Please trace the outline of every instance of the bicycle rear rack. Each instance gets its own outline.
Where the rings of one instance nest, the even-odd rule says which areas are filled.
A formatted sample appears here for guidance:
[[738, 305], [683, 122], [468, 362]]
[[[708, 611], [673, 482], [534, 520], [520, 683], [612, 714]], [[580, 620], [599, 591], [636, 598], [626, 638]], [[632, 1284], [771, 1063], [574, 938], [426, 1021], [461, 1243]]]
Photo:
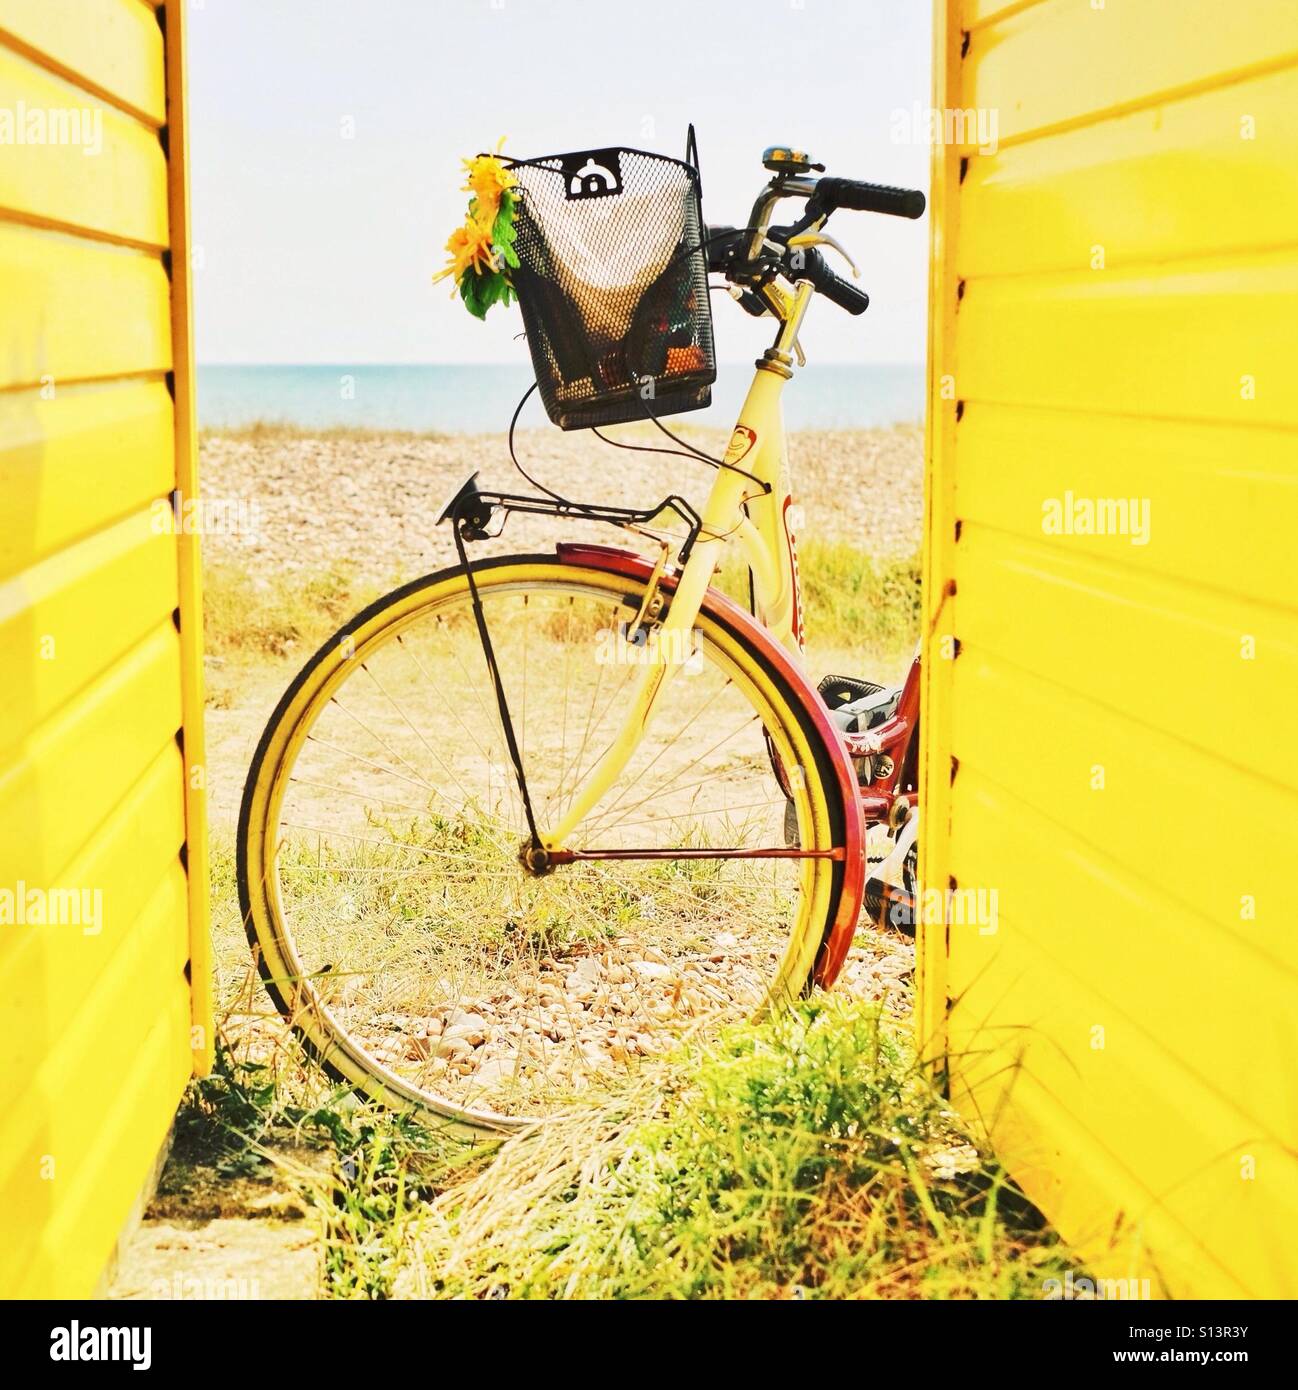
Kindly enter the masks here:
[[701, 517], [685, 499], [673, 493], [649, 510], [576, 502], [553, 494], [545, 496], [479, 490], [476, 470], [456, 490], [438, 517], [438, 526], [451, 519], [454, 525], [462, 562], [468, 562], [460, 542], [482, 541], [501, 534], [504, 523], [494, 532], [488, 529], [496, 512], [545, 515], [566, 519], [580, 519], [636, 529], [646, 529], [656, 518], [673, 511], [688, 527], [688, 533], [678, 553], [678, 564], [684, 565], [702, 527]]

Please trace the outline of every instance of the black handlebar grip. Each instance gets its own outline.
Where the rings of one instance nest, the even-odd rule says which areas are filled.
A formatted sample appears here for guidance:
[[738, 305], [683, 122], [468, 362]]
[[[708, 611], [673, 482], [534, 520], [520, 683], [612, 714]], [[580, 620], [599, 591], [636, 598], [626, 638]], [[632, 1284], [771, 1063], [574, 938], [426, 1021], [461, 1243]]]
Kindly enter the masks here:
[[873, 212], [912, 219], [920, 217], [926, 209], [926, 199], [922, 191], [874, 184], [845, 178], [823, 177], [817, 181], [814, 198], [827, 208]]
[[818, 285], [818, 292], [830, 301], [854, 316], [865, 312], [869, 305], [869, 295], [864, 291], [859, 289], [849, 281], [828, 270], [825, 281]]
[[821, 252], [815, 248], [795, 249], [786, 254], [787, 273], [793, 280], [804, 279], [810, 281], [817, 292], [854, 316], [865, 312], [869, 305], [869, 295], [839, 275], [829, 266]]

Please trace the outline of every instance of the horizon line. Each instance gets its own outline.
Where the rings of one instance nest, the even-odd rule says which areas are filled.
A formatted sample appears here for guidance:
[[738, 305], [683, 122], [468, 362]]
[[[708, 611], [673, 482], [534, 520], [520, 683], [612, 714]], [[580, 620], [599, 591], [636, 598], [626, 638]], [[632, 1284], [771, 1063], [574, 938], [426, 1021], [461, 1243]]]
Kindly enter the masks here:
[[[494, 367], [516, 369], [524, 371], [531, 369], [529, 363], [477, 361], [409, 361], [401, 360], [379, 361], [218, 361], [196, 360], [196, 367], [282, 368], [289, 367], [351, 368], [390, 367]], [[903, 366], [923, 369], [927, 363], [922, 359], [890, 359], [868, 360], [816, 359], [815, 366], [838, 367], [854, 367]], [[752, 368], [752, 358], [729, 359], [717, 362], [718, 368], [733, 367]]]

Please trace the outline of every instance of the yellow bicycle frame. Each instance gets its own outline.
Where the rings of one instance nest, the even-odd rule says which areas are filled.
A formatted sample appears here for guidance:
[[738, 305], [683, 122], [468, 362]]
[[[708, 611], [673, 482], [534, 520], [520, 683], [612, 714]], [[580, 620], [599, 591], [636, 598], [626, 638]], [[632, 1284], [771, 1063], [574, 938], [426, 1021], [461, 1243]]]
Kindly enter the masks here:
[[[757, 362], [754, 378], [703, 512], [699, 534], [682, 569], [659, 633], [660, 653], [686, 653], [706, 594], [718, 567], [724, 546], [732, 537], [738, 541], [753, 577], [756, 617], [801, 660], [802, 630], [786, 445], [781, 404], [782, 391], [800, 354], [797, 336], [814, 287], [800, 280], [791, 294], [774, 285], [766, 287], [765, 299], [782, 324], [774, 346]], [[561, 821], [541, 837], [546, 850], [557, 850], [621, 775], [634, 752], [675, 663], [663, 659], [644, 666], [637, 680], [621, 730], [584, 778]]]

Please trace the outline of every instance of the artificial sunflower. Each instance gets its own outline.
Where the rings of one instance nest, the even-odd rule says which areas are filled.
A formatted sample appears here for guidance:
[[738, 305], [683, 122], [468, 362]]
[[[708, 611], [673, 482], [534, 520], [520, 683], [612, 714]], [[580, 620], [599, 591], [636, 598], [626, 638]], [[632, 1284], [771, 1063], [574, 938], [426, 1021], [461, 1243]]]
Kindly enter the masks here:
[[516, 177], [497, 155], [483, 155], [462, 161], [467, 173], [467, 180], [462, 190], [472, 192], [479, 207], [485, 211], [489, 210], [493, 221], [500, 205], [502, 196], [517, 185]]
[[470, 215], [463, 225], [455, 230], [447, 241], [445, 249], [451, 257], [451, 263], [434, 277], [435, 282], [453, 274], [457, 283], [466, 272], [480, 273], [493, 271], [498, 267], [490, 226], [485, 227]]
[[433, 278], [435, 282], [452, 275], [461, 299], [472, 314], [482, 319], [494, 303], [510, 304], [515, 293], [509, 273], [520, 264], [514, 248], [517, 179], [499, 157], [502, 139], [494, 155], [483, 154], [463, 161], [467, 177], [464, 190], [472, 193], [464, 225], [454, 231], [445, 246], [451, 262]]

